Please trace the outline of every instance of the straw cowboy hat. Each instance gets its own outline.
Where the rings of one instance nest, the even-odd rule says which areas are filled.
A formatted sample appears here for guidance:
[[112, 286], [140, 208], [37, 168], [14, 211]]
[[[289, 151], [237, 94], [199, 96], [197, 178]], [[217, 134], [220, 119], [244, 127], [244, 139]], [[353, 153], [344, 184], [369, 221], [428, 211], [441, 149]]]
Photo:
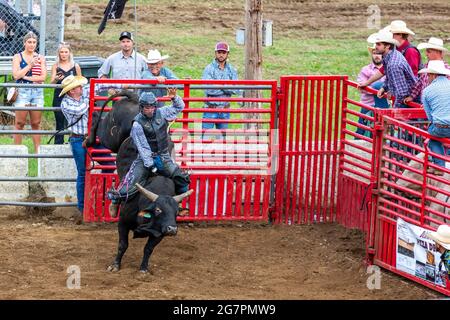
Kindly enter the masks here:
[[391, 24], [387, 27], [389, 27], [388, 31], [392, 32], [394, 35], [395, 33], [404, 34], [415, 35], [415, 33], [409, 29], [407, 27], [405, 22], [401, 20], [395, 20], [391, 22]]
[[67, 77], [61, 83], [63, 88], [59, 96], [60, 97], [67, 93], [69, 91], [79, 86], [82, 86], [88, 83], [88, 79], [82, 76], [75, 76], [71, 75]]
[[440, 225], [437, 230], [436, 232], [429, 232], [427, 236], [439, 244], [443, 247], [448, 250], [450, 250], [450, 226], [448, 225]]
[[375, 43], [381, 42], [388, 43], [392, 44], [396, 46], [399, 46], [399, 42], [395, 39], [393, 37], [393, 33], [389, 31], [381, 30], [376, 34], [375, 39]]
[[163, 60], [165, 60], [169, 58], [169, 56], [167, 55], [161, 56], [161, 53], [157, 50], [149, 50], [146, 61], [148, 63], [157, 63]]
[[444, 61], [440, 60], [430, 60], [426, 68], [422, 69], [418, 72], [419, 74], [428, 73], [446, 75], [450, 75], [450, 70], [445, 67]]
[[434, 37], [430, 37], [430, 39], [425, 43], [420, 43], [417, 47], [419, 50], [424, 49], [432, 49], [440, 51], [447, 52], [448, 50], [443, 45], [443, 40], [439, 38]]

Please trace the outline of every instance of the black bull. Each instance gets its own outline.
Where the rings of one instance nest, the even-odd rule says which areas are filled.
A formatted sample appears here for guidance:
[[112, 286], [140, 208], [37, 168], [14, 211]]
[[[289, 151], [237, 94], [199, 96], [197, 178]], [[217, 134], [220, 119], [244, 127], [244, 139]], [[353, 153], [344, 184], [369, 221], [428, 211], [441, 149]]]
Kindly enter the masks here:
[[[177, 231], [176, 218], [178, 211], [178, 203], [191, 194], [193, 189], [181, 195], [175, 196], [175, 186], [171, 179], [160, 176], [151, 176], [146, 182], [144, 186], [137, 186], [141, 193], [122, 204], [118, 225], [119, 241], [118, 252], [112, 264], [108, 267], [108, 271], [120, 271], [122, 258], [128, 247], [129, 232], [134, 230], [134, 238], [143, 237], [148, 237], [140, 267], [140, 272], [147, 272], [149, 259], [154, 249], [166, 235], [176, 235]], [[101, 112], [93, 116], [91, 132], [86, 142], [87, 147], [94, 145], [97, 134], [101, 144], [112, 151], [117, 153], [117, 170], [121, 181], [138, 154], [132, 141], [129, 137], [133, 119], [139, 111], [138, 99], [136, 95], [130, 92], [123, 91], [110, 97], [103, 106]], [[111, 111], [102, 119], [103, 108], [115, 97], [123, 98], [114, 102]]]

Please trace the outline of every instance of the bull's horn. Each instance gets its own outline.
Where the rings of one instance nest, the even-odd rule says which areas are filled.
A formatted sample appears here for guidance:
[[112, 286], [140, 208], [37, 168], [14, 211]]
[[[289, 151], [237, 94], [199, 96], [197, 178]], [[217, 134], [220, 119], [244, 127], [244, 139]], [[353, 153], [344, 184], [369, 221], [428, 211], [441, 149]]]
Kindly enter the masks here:
[[173, 198], [179, 203], [185, 198], [189, 196], [193, 193], [193, 191], [195, 190], [191, 189], [190, 190], [180, 195], [174, 196]]
[[142, 187], [140, 184], [136, 183], [136, 188], [146, 197], [151, 201], [154, 202], [158, 197], [158, 195]]

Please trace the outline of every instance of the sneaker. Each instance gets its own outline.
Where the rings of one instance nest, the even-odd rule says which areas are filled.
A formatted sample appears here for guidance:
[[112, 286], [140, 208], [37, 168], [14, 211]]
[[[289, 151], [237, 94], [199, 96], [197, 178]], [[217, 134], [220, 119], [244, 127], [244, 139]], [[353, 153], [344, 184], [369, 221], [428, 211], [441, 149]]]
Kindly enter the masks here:
[[111, 202], [109, 206], [109, 212], [111, 217], [113, 218], [117, 217], [119, 206], [119, 204], [114, 204], [116, 203]]

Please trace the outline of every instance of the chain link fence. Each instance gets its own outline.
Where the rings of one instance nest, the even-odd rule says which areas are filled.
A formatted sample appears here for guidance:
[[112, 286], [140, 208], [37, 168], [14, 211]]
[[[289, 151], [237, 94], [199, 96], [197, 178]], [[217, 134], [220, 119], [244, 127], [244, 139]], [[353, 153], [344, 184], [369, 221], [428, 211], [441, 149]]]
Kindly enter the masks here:
[[64, 17], [64, 12], [65, 0], [0, 0], [0, 56], [11, 56], [23, 50], [23, 36], [32, 30], [39, 38], [37, 51], [43, 55], [54, 55], [59, 42], [63, 41]]

